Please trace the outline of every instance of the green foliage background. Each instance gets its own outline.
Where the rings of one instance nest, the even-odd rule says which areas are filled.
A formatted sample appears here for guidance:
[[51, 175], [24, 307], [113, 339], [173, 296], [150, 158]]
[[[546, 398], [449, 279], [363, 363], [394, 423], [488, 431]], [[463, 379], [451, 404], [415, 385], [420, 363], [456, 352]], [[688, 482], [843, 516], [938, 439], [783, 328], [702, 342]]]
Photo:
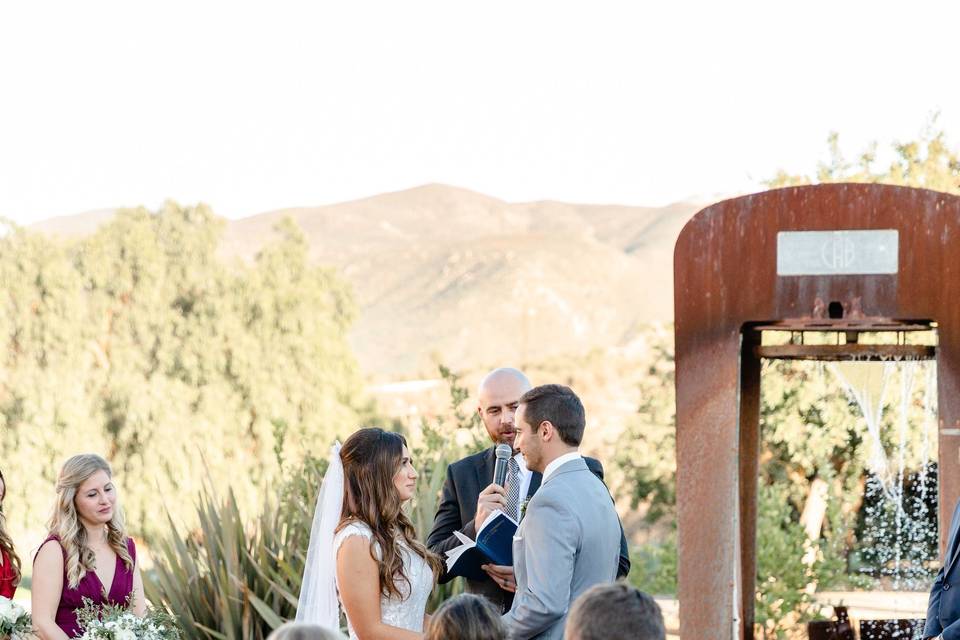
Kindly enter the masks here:
[[275, 449], [296, 460], [328, 443], [334, 434], [350, 432], [371, 410], [361, 397], [361, 377], [345, 336], [356, 313], [349, 288], [333, 271], [308, 264], [306, 239], [291, 221], [281, 224], [281, 239], [260, 253], [253, 264], [227, 264], [216, 255], [223, 224], [206, 206], [184, 207], [169, 203], [156, 213], [141, 209], [124, 211], [90, 237], [74, 241], [56, 239], [11, 226], [0, 240], [0, 335], [5, 341], [0, 369], [0, 445], [10, 496], [26, 507], [10, 511], [11, 527], [35, 530], [44, 522], [52, 505], [55, 475], [66, 456], [85, 451], [104, 453], [115, 465], [131, 530], [141, 536], [164, 524], [156, 515], [166, 506], [175, 517], [190, 516], [190, 498], [198, 494], [205, 479], [220, 487], [232, 483], [240, 505], [257, 503], [259, 489], [281, 470]]

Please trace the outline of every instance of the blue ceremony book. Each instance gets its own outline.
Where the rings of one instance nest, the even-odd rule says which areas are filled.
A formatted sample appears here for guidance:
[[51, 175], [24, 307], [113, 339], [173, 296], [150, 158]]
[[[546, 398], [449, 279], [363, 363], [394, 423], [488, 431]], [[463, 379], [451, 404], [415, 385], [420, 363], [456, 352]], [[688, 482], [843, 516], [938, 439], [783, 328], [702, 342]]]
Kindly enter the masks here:
[[518, 523], [498, 509], [486, 519], [478, 532], [475, 541], [458, 531], [453, 532], [463, 544], [446, 552], [447, 573], [478, 581], [488, 576], [480, 567], [484, 564], [493, 564], [505, 566], [513, 566], [512, 547], [513, 539], [518, 527]]

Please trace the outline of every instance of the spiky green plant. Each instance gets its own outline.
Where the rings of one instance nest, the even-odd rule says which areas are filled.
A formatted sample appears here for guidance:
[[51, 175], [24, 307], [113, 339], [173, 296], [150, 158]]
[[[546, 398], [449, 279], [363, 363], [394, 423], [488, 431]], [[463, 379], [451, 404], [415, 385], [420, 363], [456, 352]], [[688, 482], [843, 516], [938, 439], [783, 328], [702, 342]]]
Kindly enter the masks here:
[[265, 498], [259, 517], [251, 522], [244, 519], [231, 488], [221, 500], [209, 486], [204, 489], [197, 504], [198, 529], [183, 533], [168, 514], [169, 532], [152, 544], [156, 565], [145, 581], [146, 596], [156, 605], [164, 607], [179, 620], [188, 637], [218, 640], [261, 640], [286, 620], [294, 617], [308, 544], [314, 505], [326, 462], [309, 459], [280, 490], [277, 499]]

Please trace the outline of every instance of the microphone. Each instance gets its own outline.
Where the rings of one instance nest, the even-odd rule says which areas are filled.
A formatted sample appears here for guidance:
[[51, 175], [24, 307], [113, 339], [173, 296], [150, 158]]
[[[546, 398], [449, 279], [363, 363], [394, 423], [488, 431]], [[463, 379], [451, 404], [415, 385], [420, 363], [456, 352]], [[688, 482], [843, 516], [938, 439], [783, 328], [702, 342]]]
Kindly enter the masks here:
[[493, 478], [493, 483], [505, 487], [508, 467], [508, 460], [512, 457], [513, 453], [511, 446], [507, 444], [498, 444], [495, 450], [496, 460]]

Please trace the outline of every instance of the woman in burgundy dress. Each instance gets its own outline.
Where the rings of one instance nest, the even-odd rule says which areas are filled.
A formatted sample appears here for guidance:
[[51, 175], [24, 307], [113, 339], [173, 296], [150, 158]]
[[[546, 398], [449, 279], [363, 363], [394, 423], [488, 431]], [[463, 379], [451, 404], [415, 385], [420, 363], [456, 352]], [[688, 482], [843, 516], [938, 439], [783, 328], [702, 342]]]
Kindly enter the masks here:
[[32, 613], [34, 626], [42, 640], [62, 640], [82, 634], [75, 615], [85, 597], [98, 605], [124, 605], [129, 601], [135, 614], [144, 615], [146, 607], [134, 542], [125, 533], [122, 513], [117, 501], [117, 492], [108, 462], [93, 453], [73, 456], [64, 464], [57, 482], [57, 502], [49, 526], [49, 537], [41, 546], [34, 560], [32, 588]]
[[20, 579], [20, 560], [15, 551], [11, 538], [6, 529], [6, 523], [2, 505], [6, 494], [6, 486], [2, 472], [0, 472], [0, 596], [12, 599]]

